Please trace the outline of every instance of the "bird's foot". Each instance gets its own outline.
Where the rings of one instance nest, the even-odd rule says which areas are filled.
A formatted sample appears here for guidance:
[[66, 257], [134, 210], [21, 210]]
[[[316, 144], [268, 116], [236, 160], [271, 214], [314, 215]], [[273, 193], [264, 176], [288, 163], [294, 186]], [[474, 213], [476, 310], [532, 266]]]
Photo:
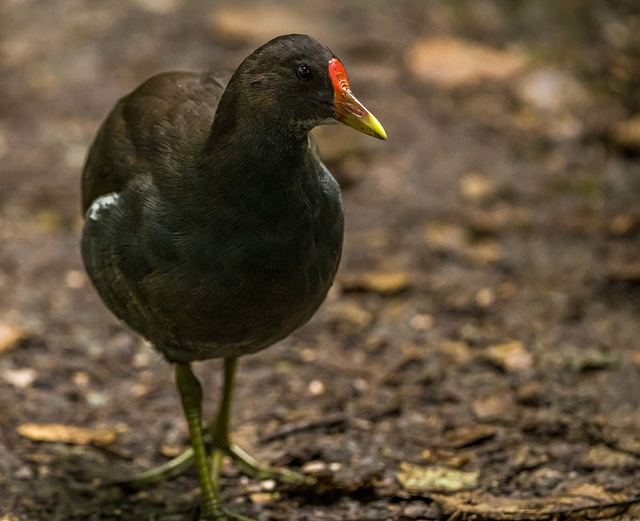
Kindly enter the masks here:
[[166, 479], [170, 479], [182, 474], [194, 465], [194, 452], [192, 448], [189, 448], [180, 455], [165, 463], [159, 466], [140, 473], [131, 478], [119, 480], [109, 483], [127, 487], [136, 488], [140, 488]]
[[[279, 482], [289, 484], [297, 484], [312, 485], [317, 481], [312, 477], [308, 476], [286, 469], [261, 464], [237, 445], [232, 443], [221, 449], [235, 461], [242, 472], [255, 479], [262, 480], [272, 479]], [[134, 488], [140, 488], [166, 479], [170, 479], [182, 474], [194, 464], [193, 449], [189, 448], [181, 454], [164, 464], [136, 475], [131, 478], [109, 483]]]
[[272, 479], [279, 482], [283, 483], [301, 485], [312, 485], [316, 482], [315, 478], [298, 473], [287, 469], [274, 467], [258, 463], [255, 459], [235, 444], [231, 444], [224, 450], [237, 464], [240, 469], [250, 477], [260, 480]]

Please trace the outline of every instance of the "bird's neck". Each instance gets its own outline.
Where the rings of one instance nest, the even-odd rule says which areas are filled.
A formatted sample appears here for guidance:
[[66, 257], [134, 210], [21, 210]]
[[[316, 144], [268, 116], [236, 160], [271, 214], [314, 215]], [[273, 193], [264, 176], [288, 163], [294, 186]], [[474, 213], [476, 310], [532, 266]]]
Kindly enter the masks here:
[[253, 104], [244, 99], [241, 90], [237, 89], [232, 78], [219, 103], [208, 139], [205, 145], [204, 158], [201, 169], [205, 175], [215, 178], [216, 189], [235, 187], [239, 190], [245, 190], [248, 185], [267, 189], [270, 185], [277, 189], [283, 182], [290, 183], [310, 181], [303, 179], [291, 179], [295, 172], [304, 176], [306, 171], [304, 166], [309, 159], [309, 140], [308, 131], [292, 127], [281, 120], [277, 111], [272, 114], [264, 107], [260, 110]]

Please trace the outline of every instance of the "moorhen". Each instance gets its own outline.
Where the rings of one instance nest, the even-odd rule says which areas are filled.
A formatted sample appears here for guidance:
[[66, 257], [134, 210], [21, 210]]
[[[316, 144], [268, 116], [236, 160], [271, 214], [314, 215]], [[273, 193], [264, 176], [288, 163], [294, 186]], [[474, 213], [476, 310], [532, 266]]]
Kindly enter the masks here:
[[[177, 474], [195, 462], [202, 492], [200, 520], [246, 519], [223, 508], [217, 488], [222, 455], [229, 454], [248, 475], [297, 482], [308, 479], [291, 471], [261, 465], [229, 440], [229, 416], [237, 358], [269, 347], [308, 321], [326, 297], [340, 262], [343, 237], [343, 214], [340, 188], [320, 159], [309, 131], [318, 125], [342, 123], [380, 139], [387, 139], [383, 127], [352, 94], [343, 65], [328, 48], [306, 35], [292, 34], [274, 38], [246, 57], [226, 84], [219, 73], [170, 72], [153, 76], [116, 104], [95, 137], [82, 175], [82, 207], [86, 216], [80, 244], [85, 267], [102, 300], [118, 318], [153, 344], [175, 368], [177, 384], [188, 425], [192, 448], [170, 462], [130, 480], [137, 485]], [[193, 361], [224, 358], [224, 384], [217, 418], [208, 426], [202, 426], [202, 389], [190, 366]]]

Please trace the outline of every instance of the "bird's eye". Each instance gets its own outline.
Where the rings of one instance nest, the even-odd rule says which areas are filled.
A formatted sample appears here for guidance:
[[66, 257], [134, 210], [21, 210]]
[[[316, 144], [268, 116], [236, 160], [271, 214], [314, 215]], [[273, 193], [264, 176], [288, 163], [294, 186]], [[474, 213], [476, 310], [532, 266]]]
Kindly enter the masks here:
[[297, 77], [301, 82], [305, 82], [310, 80], [313, 76], [311, 69], [306, 65], [303, 64], [298, 67], [296, 73]]

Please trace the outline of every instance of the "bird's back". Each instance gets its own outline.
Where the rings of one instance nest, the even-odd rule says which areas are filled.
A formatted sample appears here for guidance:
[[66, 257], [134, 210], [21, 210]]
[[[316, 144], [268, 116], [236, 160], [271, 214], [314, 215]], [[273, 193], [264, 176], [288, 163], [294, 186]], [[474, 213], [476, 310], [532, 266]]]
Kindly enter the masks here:
[[102, 125], [91, 147], [83, 173], [82, 184], [82, 210], [84, 214], [94, 201], [105, 194], [121, 192], [130, 182], [144, 182], [144, 178], [155, 173], [170, 171], [172, 175], [179, 176], [208, 135], [218, 103], [228, 79], [228, 74], [207, 73], [171, 72], [159, 74], [148, 79], [130, 94], [118, 102]]

